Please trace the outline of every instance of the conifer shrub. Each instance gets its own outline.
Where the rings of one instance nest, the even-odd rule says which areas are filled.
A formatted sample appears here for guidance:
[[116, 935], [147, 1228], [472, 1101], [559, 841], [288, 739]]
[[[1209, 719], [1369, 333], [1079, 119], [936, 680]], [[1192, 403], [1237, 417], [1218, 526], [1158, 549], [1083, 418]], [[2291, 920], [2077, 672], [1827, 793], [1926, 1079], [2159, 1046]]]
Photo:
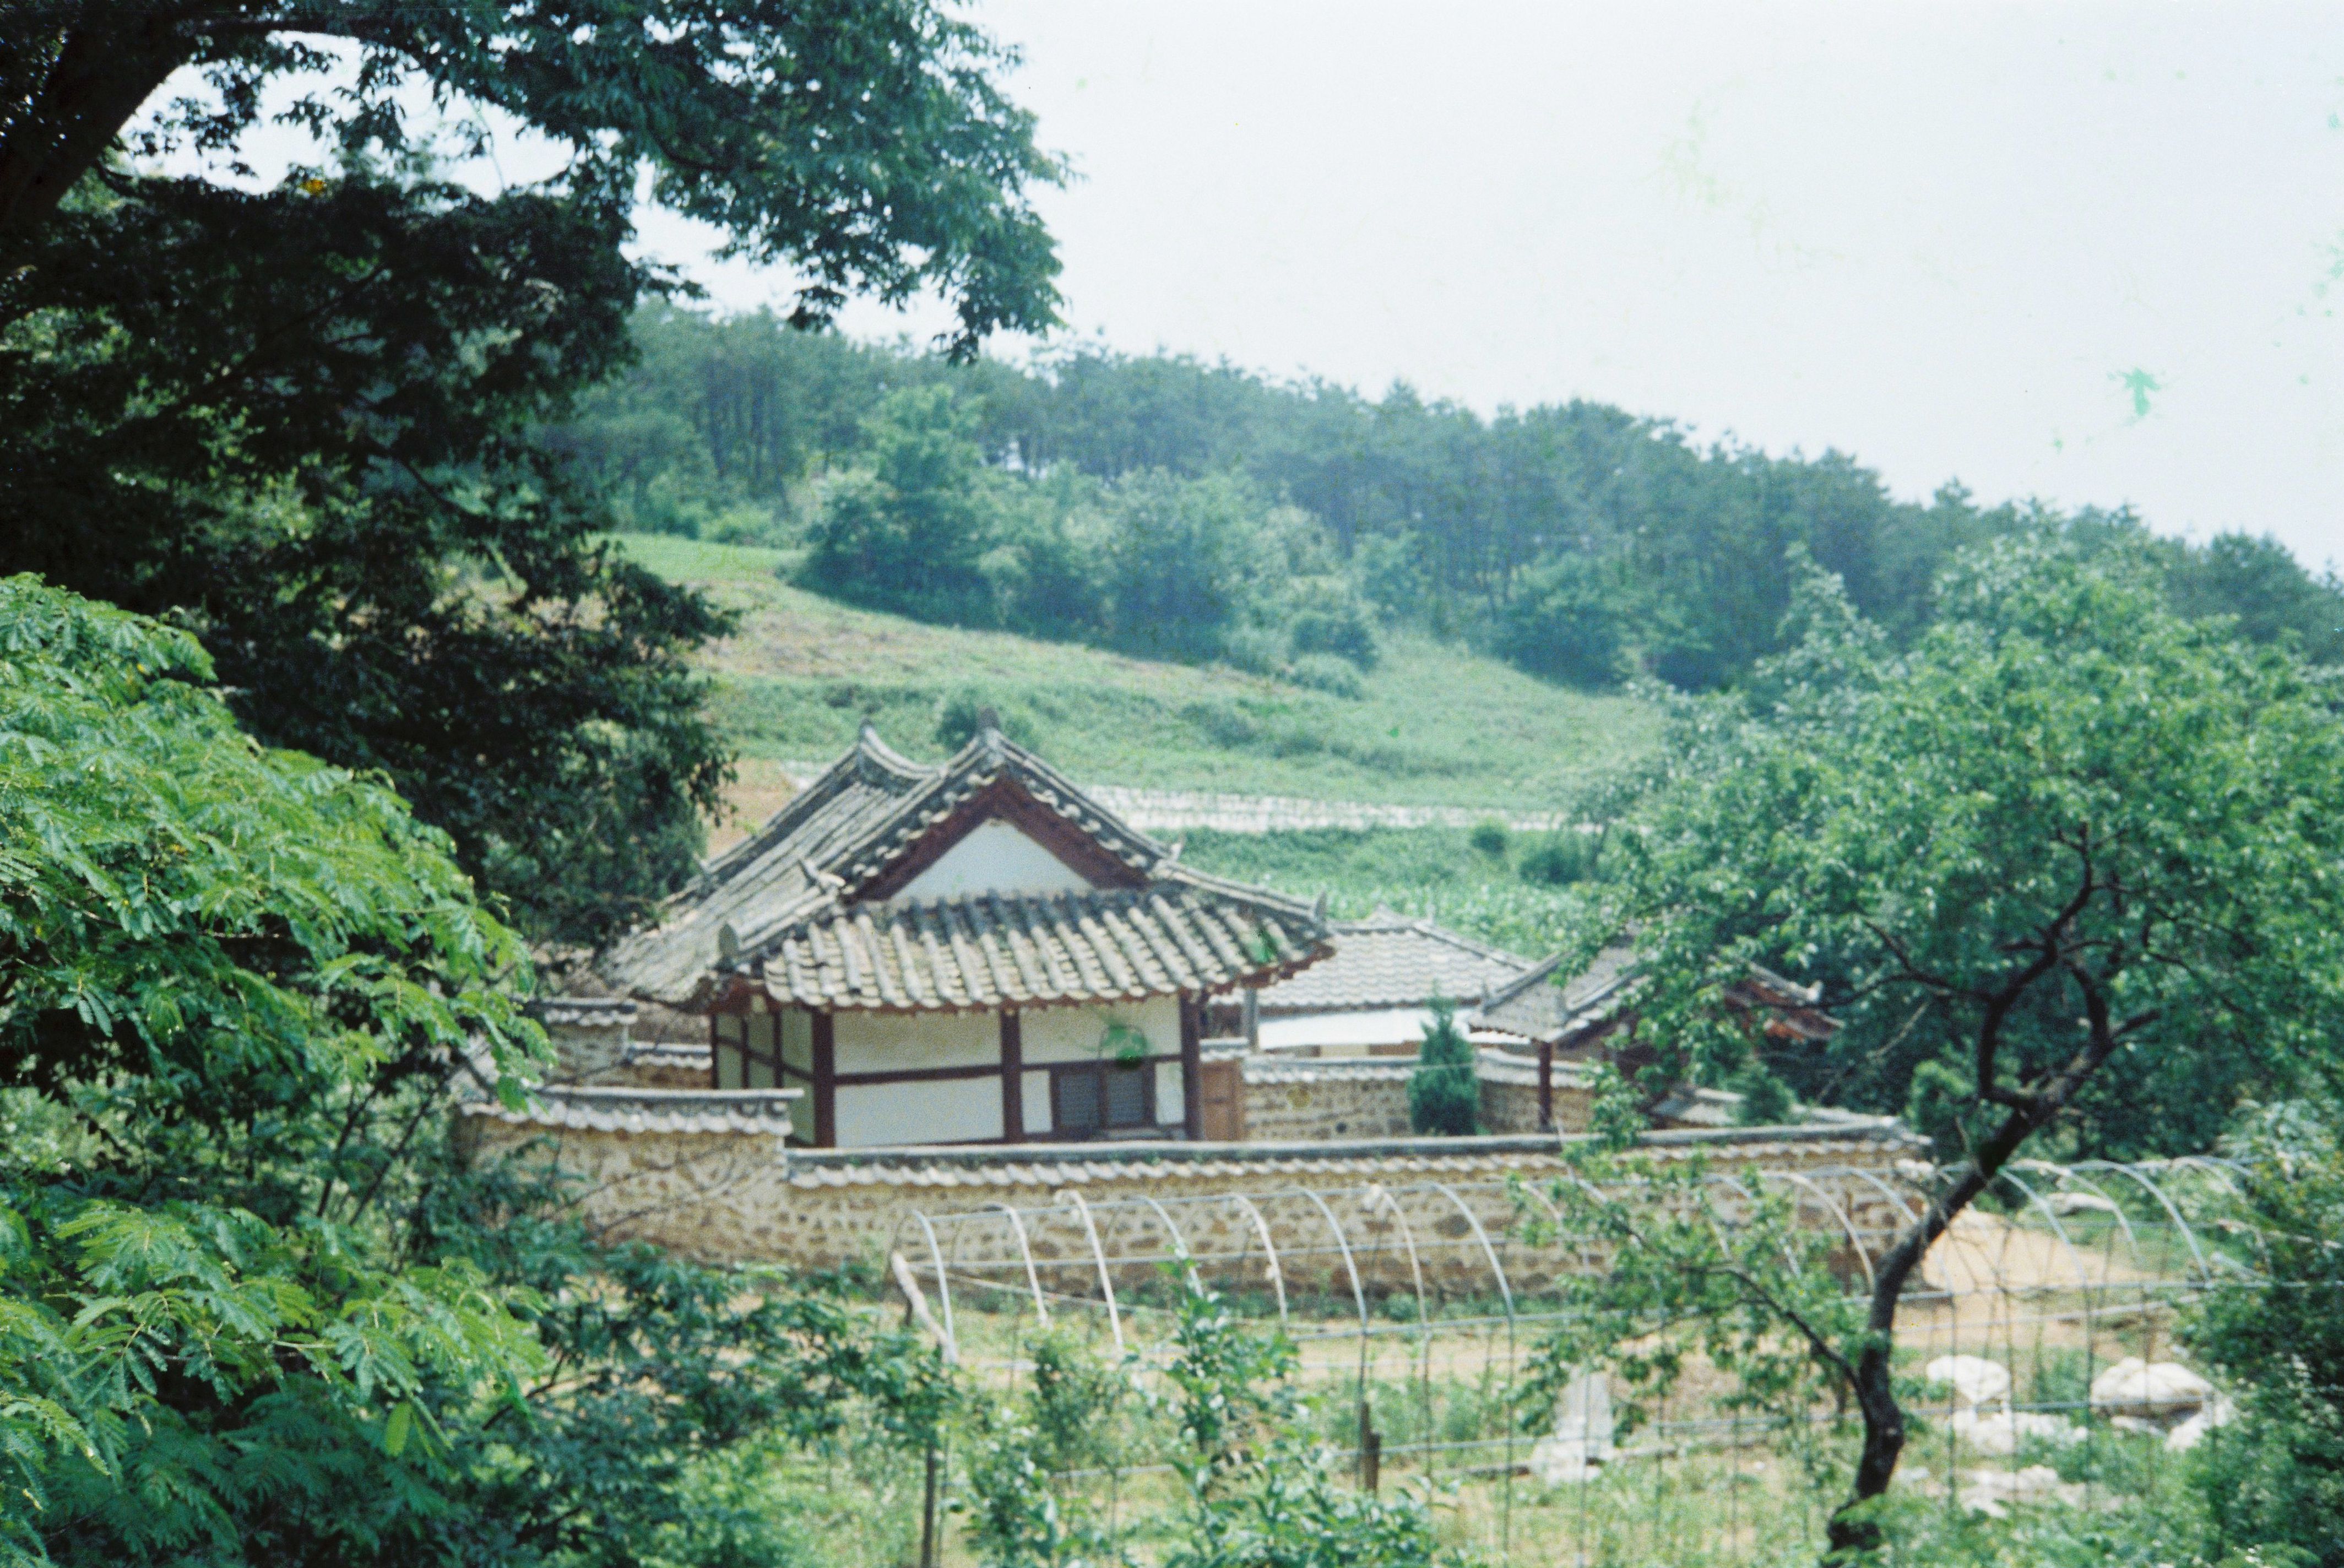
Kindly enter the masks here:
[[1427, 1028], [1417, 1067], [1408, 1085], [1411, 1128], [1420, 1135], [1471, 1136], [1479, 1131], [1479, 1089], [1472, 1048], [1464, 1030], [1456, 1023], [1454, 1004], [1437, 997], [1433, 1004], [1434, 1020]]

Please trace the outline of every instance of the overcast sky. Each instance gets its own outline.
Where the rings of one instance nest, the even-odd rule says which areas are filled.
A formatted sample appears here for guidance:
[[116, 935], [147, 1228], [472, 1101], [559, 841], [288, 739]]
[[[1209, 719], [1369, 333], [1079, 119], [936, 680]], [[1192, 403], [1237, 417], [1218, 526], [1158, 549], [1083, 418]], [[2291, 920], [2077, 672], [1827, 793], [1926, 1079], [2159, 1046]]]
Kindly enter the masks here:
[[[1378, 392], [1397, 378], [1480, 409], [1588, 397], [1783, 450], [1849, 450], [1914, 498], [1956, 476], [1982, 497], [2136, 505], [2155, 527], [2198, 537], [2231, 529], [2276, 533], [2315, 567], [2344, 555], [2344, 9], [2241, 5], [1710, 4], [1298, 5], [990, 0], [975, 15], [1026, 55], [1010, 86], [1080, 178], [1041, 202], [1062, 248], [1069, 329], [1134, 352], [1165, 347], [1285, 376], [1313, 372]], [[698, 260], [692, 269], [726, 309], [786, 303], [786, 279]], [[933, 332], [939, 319], [856, 308], [846, 326], [864, 333]], [[646, 247], [690, 261], [700, 242], [685, 225], [646, 214]]]
[[[2274, 531], [2315, 564], [2344, 553], [2344, 15], [2337, 7], [1923, 4], [1225, 5], [1017, 0], [979, 13], [1027, 56], [1013, 87], [1084, 177], [1044, 204], [1064, 251], [1069, 325], [1134, 351], [1162, 346], [1285, 374], [1311, 370], [1376, 390], [1398, 377], [1480, 407], [1590, 397], [1781, 449], [1852, 450], [1914, 496], [1955, 475], [1985, 496], [2136, 504], [2160, 529]], [[742, 305], [764, 297], [756, 279], [723, 278], [719, 298]]]

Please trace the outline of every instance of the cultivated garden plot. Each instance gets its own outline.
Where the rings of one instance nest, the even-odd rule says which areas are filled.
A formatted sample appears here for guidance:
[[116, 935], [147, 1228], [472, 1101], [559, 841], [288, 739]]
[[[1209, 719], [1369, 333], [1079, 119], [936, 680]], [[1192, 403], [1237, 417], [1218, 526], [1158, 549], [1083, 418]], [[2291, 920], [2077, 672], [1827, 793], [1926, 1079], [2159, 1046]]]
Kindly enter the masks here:
[[[1814, 1562], [1854, 1439], [1850, 1414], [1824, 1402], [1773, 1403], [1695, 1356], [1663, 1398], [1642, 1399], [1621, 1366], [1580, 1368], [1560, 1384], [1542, 1352], [1563, 1321], [1557, 1285], [1602, 1262], [1602, 1250], [1557, 1226], [1552, 1200], [1521, 1183], [1268, 1189], [1243, 1197], [1086, 1202], [1071, 1189], [1045, 1205], [919, 1214], [894, 1239], [890, 1271], [906, 1311], [997, 1409], [937, 1468], [938, 1561], [994, 1560], [981, 1524], [984, 1455], [998, 1452], [996, 1420], [1027, 1419], [1053, 1459], [1036, 1468], [1064, 1519], [1146, 1562], [1177, 1553], [1178, 1518], [1197, 1483], [1185, 1454], [1184, 1401], [1195, 1394], [1201, 1301], [1229, 1336], [1288, 1347], [1277, 1379], [1296, 1395], [1289, 1428], [1345, 1488], [1428, 1502], [1443, 1543], [1503, 1564]], [[2225, 1397], [2182, 1364], [2172, 1330], [2179, 1312], [2202, 1291], [2253, 1288], [2214, 1218], [2233, 1173], [2216, 1161], [2025, 1166], [1929, 1252], [1905, 1303], [1896, 1356], [1912, 1436], [1890, 1502], [1908, 1531], [1986, 1532], [2056, 1512], [2117, 1519], [2175, 1483], [2176, 1456], [2228, 1417]], [[1714, 1214], [1765, 1191], [1791, 1197], [1800, 1220], [1832, 1240], [1830, 1269], [1862, 1292], [1876, 1257], [1918, 1210], [1926, 1177], [1886, 1181], [1871, 1172], [1756, 1170], [1707, 1176]], [[896, 1485], [892, 1503], [917, 1511], [919, 1488]]]

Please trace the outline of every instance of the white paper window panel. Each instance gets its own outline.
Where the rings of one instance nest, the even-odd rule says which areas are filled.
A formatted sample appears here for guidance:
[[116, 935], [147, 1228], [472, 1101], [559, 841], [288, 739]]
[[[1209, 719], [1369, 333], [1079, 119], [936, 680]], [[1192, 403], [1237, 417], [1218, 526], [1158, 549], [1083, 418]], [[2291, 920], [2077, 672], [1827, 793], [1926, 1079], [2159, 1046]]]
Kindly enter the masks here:
[[783, 1059], [799, 1073], [808, 1076], [812, 1074], [812, 1015], [803, 1009], [791, 1008], [780, 1013], [782, 1052]]
[[728, 1044], [720, 1039], [712, 1049], [716, 1085], [719, 1089], [737, 1089], [745, 1087], [743, 1075], [743, 1058], [738, 1045]]
[[1156, 1066], [1156, 1116], [1158, 1126], [1179, 1126], [1185, 1123], [1182, 1073], [1181, 1065], [1176, 1062], [1160, 1062]]
[[1028, 1070], [1021, 1074], [1021, 1097], [1023, 1108], [1023, 1128], [1028, 1138], [1050, 1132], [1053, 1126], [1051, 1104], [1050, 1073]]
[[939, 1082], [838, 1086], [835, 1090], [834, 1124], [838, 1147], [861, 1148], [935, 1144], [1001, 1138], [1003, 1134], [1001, 1089], [998, 1078], [943, 1080]]

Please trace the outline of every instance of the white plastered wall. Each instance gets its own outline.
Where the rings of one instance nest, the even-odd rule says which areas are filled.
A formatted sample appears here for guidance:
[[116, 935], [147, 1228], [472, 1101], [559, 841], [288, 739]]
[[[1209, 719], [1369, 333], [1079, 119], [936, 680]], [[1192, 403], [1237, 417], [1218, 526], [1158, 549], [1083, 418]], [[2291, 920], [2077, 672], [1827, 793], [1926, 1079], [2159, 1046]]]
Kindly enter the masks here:
[[1089, 891], [1093, 885], [1041, 844], [1007, 822], [993, 818], [977, 825], [902, 889], [894, 901], [924, 900], [980, 893], [1036, 894]]
[[834, 1091], [836, 1142], [842, 1148], [918, 1145], [997, 1139], [1003, 1136], [1001, 1084], [997, 1077], [879, 1085], [841, 1085]]
[[[946, 1143], [1000, 1138], [1004, 1134], [1001, 1086], [998, 1077], [977, 1077], [937, 1081], [838, 1086], [834, 1091], [834, 1134], [838, 1148], [858, 1148]], [[999, 1019], [994, 1012], [904, 1015], [845, 1012], [834, 1017], [834, 1068], [841, 1074], [997, 1066], [1000, 1059]]]
[[1178, 1001], [1172, 997], [1159, 997], [1104, 1007], [1088, 1006], [1030, 1008], [1021, 1013], [1022, 1056], [1026, 1064], [1097, 1060], [1105, 1037], [1111, 1023], [1120, 1023], [1139, 1031], [1147, 1038], [1149, 1054], [1177, 1055], [1180, 1048]]
[[993, 1012], [891, 1014], [848, 1011], [836, 1014], [834, 1027], [834, 1071], [844, 1074], [997, 1065], [1000, 1059], [999, 1017]]

